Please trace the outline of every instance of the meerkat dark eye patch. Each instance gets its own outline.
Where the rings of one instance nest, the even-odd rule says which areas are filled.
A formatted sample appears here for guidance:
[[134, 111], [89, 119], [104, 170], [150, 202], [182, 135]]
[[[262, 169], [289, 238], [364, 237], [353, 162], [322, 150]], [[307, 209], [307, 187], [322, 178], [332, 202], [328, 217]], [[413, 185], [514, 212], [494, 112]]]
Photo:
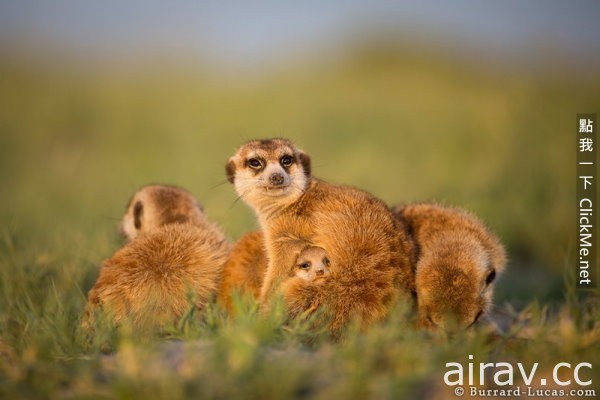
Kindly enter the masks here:
[[134, 221], [134, 225], [136, 229], [141, 229], [142, 225], [142, 223], [141, 219], [143, 215], [143, 206], [142, 202], [138, 201], [137, 201], [134, 206], [133, 213]]
[[325, 266], [330, 266], [330, 260], [326, 257], [324, 257], [322, 261]]
[[294, 161], [293, 157], [289, 155], [285, 155], [280, 158], [280, 163], [282, 167], [287, 168], [292, 165], [292, 164]]
[[298, 268], [305, 270], [306, 270], [310, 268], [310, 264], [308, 263], [303, 263], [299, 265], [298, 264]]
[[496, 271], [494, 270], [492, 270], [488, 275], [486, 278], [486, 286], [488, 286], [495, 280], [496, 276]]
[[253, 169], [262, 169], [264, 164], [260, 159], [256, 158], [251, 158], [246, 161], [246, 166], [247, 166]]
[[311, 167], [311, 162], [310, 158], [307, 154], [303, 153], [298, 153], [298, 157], [299, 161], [303, 168], [304, 172], [304, 173], [307, 177], [311, 177], [312, 172]]

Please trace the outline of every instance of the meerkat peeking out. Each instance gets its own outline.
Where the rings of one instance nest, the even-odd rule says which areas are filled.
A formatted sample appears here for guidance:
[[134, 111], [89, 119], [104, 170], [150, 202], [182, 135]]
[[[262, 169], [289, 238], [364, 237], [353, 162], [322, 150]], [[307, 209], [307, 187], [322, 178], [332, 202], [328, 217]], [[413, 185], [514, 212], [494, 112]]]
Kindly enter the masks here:
[[302, 279], [291, 278], [296, 286], [283, 296], [291, 314], [322, 306], [331, 312], [330, 327], [333, 332], [342, 327], [351, 319], [356, 319], [364, 326], [385, 317], [400, 294], [410, 295], [414, 289], [414, 277], [410, 260], [412, 248], [406, 236], [396, 234], [403, 231], [401, 222], [396, 219], [384, 203], [367, 193], [351, 187], [332, 185], [312, 177], [309, 156], [287, 139], [252, 140], [239, 148], [226, 165], [227, 178], [235, 187], [238, 194], [256, 213], [263, 232], [268, 265], [261, 288], [260, 301], [262, 307], [268, 307], [275, 294], [279, 292], [283, 281], [289, 279], [289, 271], [295, 264], [297, 253], [310, 244], [326, 249], [331, 263], [331, 277], [317, 286]]
[[498, 238], [475, 216], [461, 209], [446, 207], [435, 204], [415, 204], [395, 207], [394, 212], [405, 225], [413, 236], [418, 249], [418, 258], [415, 275], [419, 326], [429, 329], [453, 330], [452, 328], [466, 328], [473, 325], [488, 312], [492, 302], [495, 280], [505, 268], [506, 258], [504, 249]]
[[246, 234], [235, 243], [227, 259], [223, 268], [222, 276], [219, 287], [217, 301], [223, 308], [231, 314], [233, 311], [232, 295], [234, 290], [237, 290], [240, 295], [249, 295], [258, 301], [263, 280], [268, 264], [264, 247], [264, 237], [261, 231], [255, 231]]
[[119, 229], [129, 241], [140, 234], [146, 233], [158, 227], [173, 223], [190, 223], [203, 226], [206, 222], [202, 207], [191, 193], [179, 187], [167, 185], [147, 185], [135, 192], [128, 204]]
[[311, 246], [304, 249], [298, 256], [295, 267], [295, 276], [296, 276], [306, 281], [313, 281], [317, 279], [321, 279], [329, 275], [330, 262], [326, 252], [323, 248], [315, 246]]

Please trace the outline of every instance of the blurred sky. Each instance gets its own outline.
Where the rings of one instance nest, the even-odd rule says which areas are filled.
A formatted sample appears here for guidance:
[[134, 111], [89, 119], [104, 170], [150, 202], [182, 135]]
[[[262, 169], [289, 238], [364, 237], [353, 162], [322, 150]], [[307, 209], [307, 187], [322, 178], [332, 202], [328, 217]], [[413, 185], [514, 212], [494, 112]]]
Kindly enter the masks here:
[[441, 44], [451, 43], [503, 54], [512, 58], [525, 57], [532, 48], [559, 49], [576, 63], [586, 61], [600, 54], [600, 0], [561, 1], [529, 0], [382, 1], [220, 1], [210, 2], [177, 0], [167, 1], [130, 0], [77, 1], [0, 0], [0, 45], [9, 47], [60, 48], [81, 56], [117, 58], [140, 53], [167, 52], [246, 65], [272, 60], [306, 50], [325, 48], [370, 35], [384, 34]]

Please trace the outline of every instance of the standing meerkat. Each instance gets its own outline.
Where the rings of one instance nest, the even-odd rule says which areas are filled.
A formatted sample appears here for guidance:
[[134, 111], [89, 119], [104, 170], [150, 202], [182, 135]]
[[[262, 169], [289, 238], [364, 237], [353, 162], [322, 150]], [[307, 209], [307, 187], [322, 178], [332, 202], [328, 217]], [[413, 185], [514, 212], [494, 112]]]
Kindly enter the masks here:
[[323, 306], [331, 313], [331, 328], [334, 332], [352, 319], [357, 319], [364, 326], [385, 317], [399, 294], [411, 294], [414, 289], [414, 276], [410, 263], [411, 245], [406, 236], [398, 235], [401, 225], [384, 203], [366, 192], [350, 187], [332, 185], [312, 177], [309, 157], [289, 140], [281, 139], [251, 141], [240, 147], [226, 165], [227, 179], [234, 184], [238, 195], [256, 212], [264, 235], [268, 266], [261, 289], [260, 300], [262, 306], [268, 305], [284, 280], [289, 279], [289, 270], [294, 264], [296, 255], [307, 245], [316, 245], [326, 250], [332, 265], [330, 278], [318, 286], [298, 279], [297, 284], [311, 286], [306, 290], [298, 290], [299, 298], [285, 296], [288, 307], [292, 311]]
[[497, 237], [475, 216], [461, 209], [423, 203], [395, 207], [393, 211], [413, 236], [418, 250], [418, 258], [415, 274], [419, 325], [426, 328], [447, 330], [451, 328], [471, 326], [487, 313], [491, 305], [495, 279], [504, 270], [506, 261], [505, 250]]
[[[135, 194], [127, 210], [135, 209], [138, 201], [142, 204], [143, 212], [140, 216], [141, 225], [132, 231], [124, 230], [131, 240], [102, 264], [97, 281], [89, 292], [82, 325], [89, 330], [93, 327], [96, 312], [100, 309], [107, 313], [117, 325], [127, 319], [137, 328], [154, 328], [174, 323], [193, 305], [201, 309], [213, 295], [217, 288], [223, 265], [228, 255], [230, 246], [221, 229], [206, 219], [195, 199], [185, 190], [168, 186], [146, 186]], [[135, 214], [128, 211], [124, 218], [123, 226], [127, 227], [131, 217], [137, 218]]]
[[260, 294], [260, 290], [268, 264], [266, 254], [264, 247], [264, 237], [261, 231], [255, 231], [246, 234], [235, 243], [227, 259], [223, 268], [222, 276], [219, 287], [217, 301], [222, 307], [230, 313], [233, 313], [232, 294], [235, 289], [242, 295], [249, 295], [258, 301]]
[[182, 188], [169, 185], [147, 185], [135, 192], [128, 204], [119, 229], [127, 239], [131, 240], [158, 227], [173, 223], [189, 223], [200, 226], [207, 225], [207, 221], [202, 207], [191, 193]]

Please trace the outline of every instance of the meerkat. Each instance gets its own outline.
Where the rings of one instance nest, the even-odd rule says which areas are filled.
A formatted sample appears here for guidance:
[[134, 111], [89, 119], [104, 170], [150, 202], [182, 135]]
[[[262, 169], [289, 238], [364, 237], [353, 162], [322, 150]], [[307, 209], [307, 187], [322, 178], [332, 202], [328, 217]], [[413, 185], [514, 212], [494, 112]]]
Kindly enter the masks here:
[[136, 191], [128, 203], [119, 228], [126, 239], [131, 240], [158, 227], [173, 223], [190, 223], [201, 227], [207, 223], [202, 207], [193, 195], [183, 188], [169, 185], [147, 185]]
[[287, 139], [252, 140], [239, 148], [226, 165], [227, 178], [235, 187], [238, 194], [256, 213], [264, 235], [268, 264], [261, 290], [259, 302], [266, 308], [288, 276], [289, 268], [294, 265], [296, 254], [309, 244], [324, 248], [331, 261], [330, 278], [318, 285], [296, 278], [284, 298], [291, 314], [322, 306], [330, 313], [331, 331], [335, 332], [353, 318], [363, 326], [384, 318], [400, 294], [410, 294], [414, 289], [414, 277], [410, 260], [411, 246], [406, 236], [396, 234], [402, 230], [401, 224], [382, 201], [363, 191], [350, 187], [333, 185], [312, 177], [309, 156]]
[[227, 311], [231, 314], [233, 311], [232, 294], [235, 289], [242, 295], [248, 295], [258, 301], [263, 280], [268, 264], [265, 250], [264, 249], [264, 237], [261, 231], [255, 231], [246, 234], [235, 243], [224, 265], [217, 298], [218, 303]]
[[423, 203], [395, 207], [393, 210], [398, 219], [402, 221], [414, 239], [418, 251], [415, 275], [418, 315], [418, 322], [421, 327], [432, 330], [470, 327], [489, 311], [491, 304], [495, 281], [505, 268], [506, 260], [505, 250], [499, 240], [478, 218], [462, 209], [446, 207], [436, 204]]
[[317, 279], [322, 279], [330, 275], [329, 274], [330, 262], [326, 252], [323, 248], [315, 246], [309, 246], [301, 251], [296, 261], [294, 275], [306, 281], [313, 281]]
[[130, 240], [110, 258], [103, 262], [96, 283], [88, 293], [88, 299], [82, 323], [84, 328], [91, 329], [96, 311], [100, 309], [110, 315], [116, 324], [128, 318], [136, 327], [158, 327], [176, 321], [193, 304], [200, 309], [216, 291], [224, 262], [229, 254], [230, 246], [221, 228], [207, 219], [202, 212], [202, 208], [191, 194], [183, 189], [171, 186], [152, 185], [144, 187], [134, 194], [122, 222], [123, 231]]

